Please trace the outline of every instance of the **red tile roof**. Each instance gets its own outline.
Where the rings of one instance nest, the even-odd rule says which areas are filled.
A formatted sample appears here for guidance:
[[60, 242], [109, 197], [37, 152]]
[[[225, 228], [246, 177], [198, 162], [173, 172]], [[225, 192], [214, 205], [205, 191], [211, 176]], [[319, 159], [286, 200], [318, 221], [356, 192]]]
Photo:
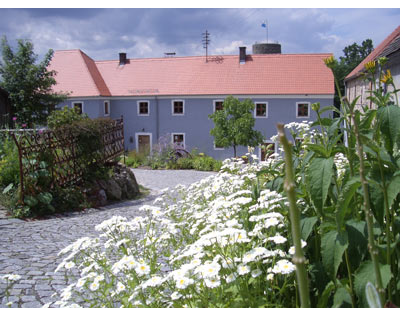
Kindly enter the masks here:
[[381, 56], [381, 53], [395, 40], [400, 36], [400, 25], [382, 42], [364, 59], [350, 74], [346, 76], [345, 80], [348, 80], [354, 77], [358, 77], [363, 72], [365, 64], [376, 59]]
[[103, 61], [95, 62], [79, 50], [56, 51], [51, 62], [50, 68], [57, 71], [55, 91], [71, 91], [71, 97], [95, 96], [185, 95], [219, 95], [286, 94], [334, 94], [334, 84], [332, 72], [325, 66], [323, 60], [332, 54], [290, 54], [248, 55], [245, 64], [239, 64], [239, 57], [235, 55], [228, 55], [222, 56], [222, 61], [210, 56], [211, 61], [205, 63], [205, 57], [183, 57], [163, 58], [129, 59], [127, 64], [119, 66], [119, 60]]

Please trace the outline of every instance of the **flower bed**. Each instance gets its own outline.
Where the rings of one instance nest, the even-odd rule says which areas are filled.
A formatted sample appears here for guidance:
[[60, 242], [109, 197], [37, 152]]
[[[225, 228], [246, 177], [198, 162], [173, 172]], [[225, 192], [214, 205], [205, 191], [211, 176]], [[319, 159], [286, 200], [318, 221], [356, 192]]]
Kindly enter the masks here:
[[76, 303], [94, 307], [134, 307], [268, 307], [297, 306], [294, 283], [294, 266], [290, 260], [293, 250], [289, 239], [285, 205], [286, 199], [276, 192], [265, 189], [255, 194], [256, 173], [271, 164], [271, 161], [244, 165], [240, 160], [226, 160], [221, 172], [192, 185], [187, 189], [180, 186], [171, 191], [166, 192], [151, 205], [140, 208], [146, 215], [129, 221], [121, 217], [114, 217], [95, 227], [100, 234], [99, 238], [82, 238], [59, 253], [67, 256], [57, 269], [71, 270], [80, 275], [62, 294], [62, 300], [55, 302], [62, 307]]

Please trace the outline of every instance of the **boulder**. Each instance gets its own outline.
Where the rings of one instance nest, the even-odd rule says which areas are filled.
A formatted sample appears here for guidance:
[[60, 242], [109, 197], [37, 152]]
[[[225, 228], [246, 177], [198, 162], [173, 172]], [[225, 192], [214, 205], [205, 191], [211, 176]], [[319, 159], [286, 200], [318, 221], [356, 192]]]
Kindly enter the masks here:
[[110, 180], [106, 181], [106, 189], [105, 187], [106, 194], [108, 199], [113, 200], [121, 200], [122, 194], [121, 188], [120, 187], [117, 182], [113, 179], [108, 179]]
[[[139, 187], [134, 174], [130, 169], [120, 164], [119, 165], [114, 166], [113, 175], [110, 180], [97, 180], [94, 185], [95, 191], [92, 195], [94, 195], [103, 202], [105, 197], [98, 195], [105, 193], [106, 195], [105, 204], [107, 199], [112, 200], [132, 199], [136, 197], [140, 192]], [[99, 193], [101, 191], [104, 193]]]

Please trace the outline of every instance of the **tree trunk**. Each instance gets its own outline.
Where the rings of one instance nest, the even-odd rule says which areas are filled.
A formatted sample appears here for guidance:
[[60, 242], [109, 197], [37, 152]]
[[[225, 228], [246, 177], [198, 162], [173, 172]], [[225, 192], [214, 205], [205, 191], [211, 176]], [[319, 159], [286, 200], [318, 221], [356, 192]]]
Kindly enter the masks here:
[[236, 145], [233, 145], [234, 153], [234, 157], [236, 157]]

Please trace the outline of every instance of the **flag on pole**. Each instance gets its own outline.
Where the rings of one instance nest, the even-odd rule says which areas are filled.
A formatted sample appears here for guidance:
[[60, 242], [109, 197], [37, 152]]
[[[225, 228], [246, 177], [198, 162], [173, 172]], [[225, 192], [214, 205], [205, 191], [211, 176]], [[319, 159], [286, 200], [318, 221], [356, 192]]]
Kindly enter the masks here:
[[266, 21], [263, 21], [261, 25], [262, 27], [266, 28], [267, 26], [267, 25]]

